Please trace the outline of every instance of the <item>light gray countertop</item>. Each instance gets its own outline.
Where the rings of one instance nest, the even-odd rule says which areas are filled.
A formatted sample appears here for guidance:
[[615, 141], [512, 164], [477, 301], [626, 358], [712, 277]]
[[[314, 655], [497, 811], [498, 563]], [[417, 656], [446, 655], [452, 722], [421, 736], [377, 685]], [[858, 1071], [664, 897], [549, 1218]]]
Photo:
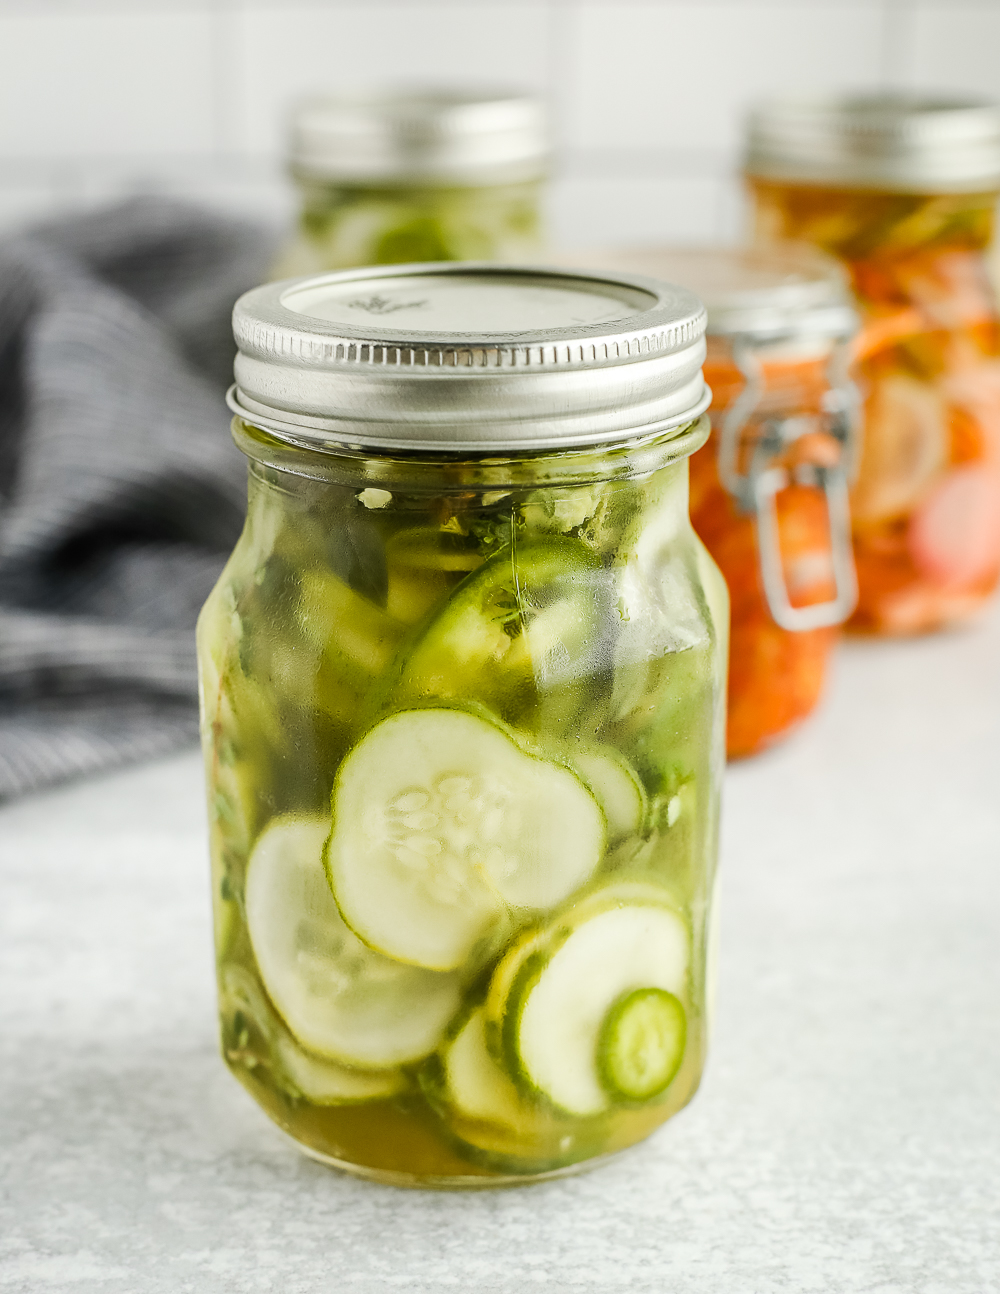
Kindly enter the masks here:
[[510, 1191], [455, 1194], [408, 1192], [353, 1180], [306, 1159], [270, 1124], [217, 1059], [200, 766], [195, 753], [26, 800], [0, 811], [0, 1149], [0, 1290], [89, 1294], [373, 1291], [654, 1291], [658, 1294], [904, 1294], [982, 1294], [1000, 1289], [1000, 618], [961, 634], [903, 643], [850, 643], [842, 650], [826, 707], [816, 720], [777, 752], [729, 771], [724, 818], [722, 969], [715, 1043], [703, 1089], [691, 1106], [645, 1144], [587, 1175]]

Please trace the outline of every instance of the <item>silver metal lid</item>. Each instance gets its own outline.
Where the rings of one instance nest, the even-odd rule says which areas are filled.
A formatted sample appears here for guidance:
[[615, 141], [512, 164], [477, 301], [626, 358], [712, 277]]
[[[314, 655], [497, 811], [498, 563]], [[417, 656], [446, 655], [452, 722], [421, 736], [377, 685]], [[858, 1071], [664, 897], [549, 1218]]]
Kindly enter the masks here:
[[238, 349], [230, 407], [249, 421], [297, 444], [457, 452], [512, 452], [613, 443], [684, 426], [706, 409], [709, 396], [700, 371], [705, 353], [705, 310], [690, 291], [638, 275], [471, 263], [370, 267], [269, 284], [246, 293], [236, 304], [232, 321]]
[[925, 96], [873, 94], [818, 101], [773, 101], [759, 104], [749, 112], [745, 169], [750, 175], [764, 179], [911, 192], [977, 192], [1000, 187], [1000, 105], [973, 99]]
[[544, 106], [534, 98], [509, 94], [414, 92], [350, 97], [314, 97], [301, 102], [293, 112], [290, 134], [290, 160], [293, 173], [305, 179], [392, 186], [501, 184], [533, 179], [545, 173], [549, 151]]
[[587, 253], [581, 263], [605, 269], [631, 270], [683, 285], [695, 293], [707, 307], [707, 334], [719, 336], [748, 335], [762, 340], [806, 334], [837, 339], [851, 337], [859, 327], [845, 272], [837, 262], [808, 246], [785, 244], [776, 249], [690, 248], [651, 247]]

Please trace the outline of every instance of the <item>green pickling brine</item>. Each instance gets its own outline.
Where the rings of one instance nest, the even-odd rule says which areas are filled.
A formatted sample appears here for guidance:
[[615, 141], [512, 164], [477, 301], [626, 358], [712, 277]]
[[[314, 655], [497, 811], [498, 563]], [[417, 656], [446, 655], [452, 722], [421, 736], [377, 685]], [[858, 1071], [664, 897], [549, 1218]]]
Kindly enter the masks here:
[[540, 199], [548, 164], [547, 129], [542, 105], [533, 98], [503, 94], [412, 93], [306, 99], [294, 109], [290, 125], [289, 167], [301, 198], [297, 232], [283, 249], [273, 270], [276, 278], [365, 265], [447, 261], [514, 261], [539, 259], [542, 243]]
[[222, 1050], [229, 1067], [273, 1119], [312, 1156], [361, 1175], [402, 1185], [487, 1186], [571, 1171], [642, 1139], [694, 1096], [707, 1051], [728, 611], [725, 586], [687, 519], [687, 458], [706, 438], [702, 307], [687, 291], [637, 276], [436, 265], [336, 273], [257, 288], [238, 302], [234, 436], [250, 463], [247, 526], [198, 623], [203, 729], [208, 778]]

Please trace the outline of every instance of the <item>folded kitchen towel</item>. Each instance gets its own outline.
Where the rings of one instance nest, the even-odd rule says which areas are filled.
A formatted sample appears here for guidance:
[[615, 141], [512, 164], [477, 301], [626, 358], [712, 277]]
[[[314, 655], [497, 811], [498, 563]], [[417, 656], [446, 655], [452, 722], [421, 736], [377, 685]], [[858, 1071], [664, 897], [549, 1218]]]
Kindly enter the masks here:
[[193, 632], [196, 616], [240, 530], [245, 504], [245, 461], [231, 442], [224, 393], [232, 372], [231, 306], [238, 294], [261, 280], [274, 249], [270, 232], [165, 200], [149, 198], [29, 230], [0, 242], [0, 799], [77, 775], [169, 751], [196, 738], [196, 677]]

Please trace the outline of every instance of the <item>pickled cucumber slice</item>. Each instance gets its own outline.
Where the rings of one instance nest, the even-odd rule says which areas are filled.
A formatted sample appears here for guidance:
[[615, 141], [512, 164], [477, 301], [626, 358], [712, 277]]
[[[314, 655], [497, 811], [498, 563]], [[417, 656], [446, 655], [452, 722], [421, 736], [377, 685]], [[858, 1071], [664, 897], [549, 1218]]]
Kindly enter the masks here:
[[359, 677], [368, 682], [388, 666], [404, 632], [405, 627], [336, 577], [317, 572], [308, 572], [301, 577], [302, 590], [298, 610], [298, 619], [305, 636], [319, 650], [326, 653], [349, 677]]
[[578, 778], [566, 768], [524, 753], [501, 727], [465, 711], [437, 708], [405, 711], [383, 720], [363, 738], [342, 764], [333, 789], [333, 829], [326, 853], [329, 882], [346, 922], [365, 943], [397, 961], [441, 971], [456, 969], [511, 911], [545, 909], [560, 902], [591, 877], [605, 849], [605, 822], [597, 803]]
[[301, 594], [298, 600], [297, 623], [301, 635], [285, 641], [283, 659], [273, 660], [267, 678], [277, 677], [278, 684], [307, 708], [317, 708], [344, 724], [352, 724], [379, 676], [391, 664], [406, 627], [332, 574], [314, 571], [301, 575]]
[[517, 1087], [488, 1048], [482, 1004], [471, 1006], [453, 1025], [439, 1053], [422, 1078], [425, 1094], [445, 1123], [449, 1132], [474, 1159], [513, 1171], [538, 1171], [540, 1167], [550, 1167], [580, 1154], [580, 1129]]
[[596, 608], [593, 581], [602, 564], [597, 554], [577, 539], [556, 536], [516, 544], [497, 553], [462, 581], [406, 654], [383, 702], [395, 708], [441, 699], [480, 700], [507, 721], [513, 721], [535, 701], [539, 690], [577, 683], [592, 670], [588, 651], [595, 637]]
[[470, 572], [482, 564], [484, 559], [476, 547], [470, 547], [466, 537], [427, 527], [408, 529], [396, 533], [386, 544], [388, 571], [387, 609], [391, 615], [408, 624], [416, 624], [446, 599], [454, 586]]
[[250, 972], [242, 966], [230, 964], [220, 967], [220, 996], [223, 1015], [231, 1031], [244, 1030], [250, 1025], [257, 1035], [258, 1053], [249, 1055], [227, 1048], [229, 1060], [254, 1068], [262, 1064], [272, 1067], [280, 1086], [316, 1105], [337, 1105], [387, 1099], [407, 1087], [407, 1076], [399, 1069], [370, 1071], [349, 1068], [334, 1061], [321, 1059], [303, 1051], [290, 1034]]
[[547, 940], [539, 941], [526, 936], [507, 954], [520, 960], [516, 975], [501, 963], [496, 975], [511, 986], [504, 1002], [487, 993], [487, 1020], [500, 1023], [501, 1045], [512, 1069], [526, 1085], [547, 1097], [559, 1109], [582, 1117], [599, 1113], [623, 1095], [621, 1089], [608, 1090], [608, 1037], [618, 1037], [609, 1021], [626, 996], [643, 989], [659, 989], [683, 999], [687, 979], [689, 940], [686, 925], [657, 886], [640, 882], [608, 884], [573, 906], [549, 927]]
[[418, 1060], [434, 1050], [459, 1003], [459, 978], [397, 964], [367, 948], [344, 924], [323, 871], [322, 850], [330, 826], [326, 819], [285, 817], [274, 820], [259, 839], [248, 864], [245, 893], [246, 916], [249, 934], [264, 987], [289, 1030], [302, 1045], [315, 1054], [361, 1068], [383, 1069]]
[[614, 845], [624, 838], [640, 832], [646, 813], [646, 795], [639, 777], [629, 763], [613, 747], [577, 747], [570, 753], [570, 761], [592, 793], [606, 816], [609, 845]]
[[482, 1008], [477, 1006], [468, 1014], [442, 1054], [442, 1068], [445, 1098], [455, 1113], [467, 1119], [484, 1121], [527, 1134], [525, 1122], [531, 1122], [534, 1112], [530, 1104], [489, 1052], [486, 1044], [485, 1023]]
[[647, 1101], [665, 1090], [675, 1076], [682, 1061], [686, 1038], [686, 1015], [682, 1004], [675, 995], [659, 988], [642, 988], [625, 993], [612, 1007], [605, 1018], [598, 1041], [598, 1072], [604, 1088], [615, 1100], [637, 1102]]
[[551, 937], [551, 927], [539, 925], [521, 931], [505, 952], [494, 968], [487, 987], [484, 1005], [484, 1024], [488, 1046], [493, 1054], [506, 1060], [516, 1056], [515, 1039], [510, 1025], [516, 1025], [516, 1017], [506, 1011], [513, 989], [529, 958], [545, 949]]
[[277, 1042], [276, 1058], [281, 1068], [295, 1090], [310, 1103], [316, 1105], [340, 1105], [388, 1099], [406, 1088], [407, 1082], [405, 1074], [398, 1069], [369, 1071], [349, 1068], [334, 1061], [321, 1059], [301, 1050], [290, 1038], [284, 1037]]

